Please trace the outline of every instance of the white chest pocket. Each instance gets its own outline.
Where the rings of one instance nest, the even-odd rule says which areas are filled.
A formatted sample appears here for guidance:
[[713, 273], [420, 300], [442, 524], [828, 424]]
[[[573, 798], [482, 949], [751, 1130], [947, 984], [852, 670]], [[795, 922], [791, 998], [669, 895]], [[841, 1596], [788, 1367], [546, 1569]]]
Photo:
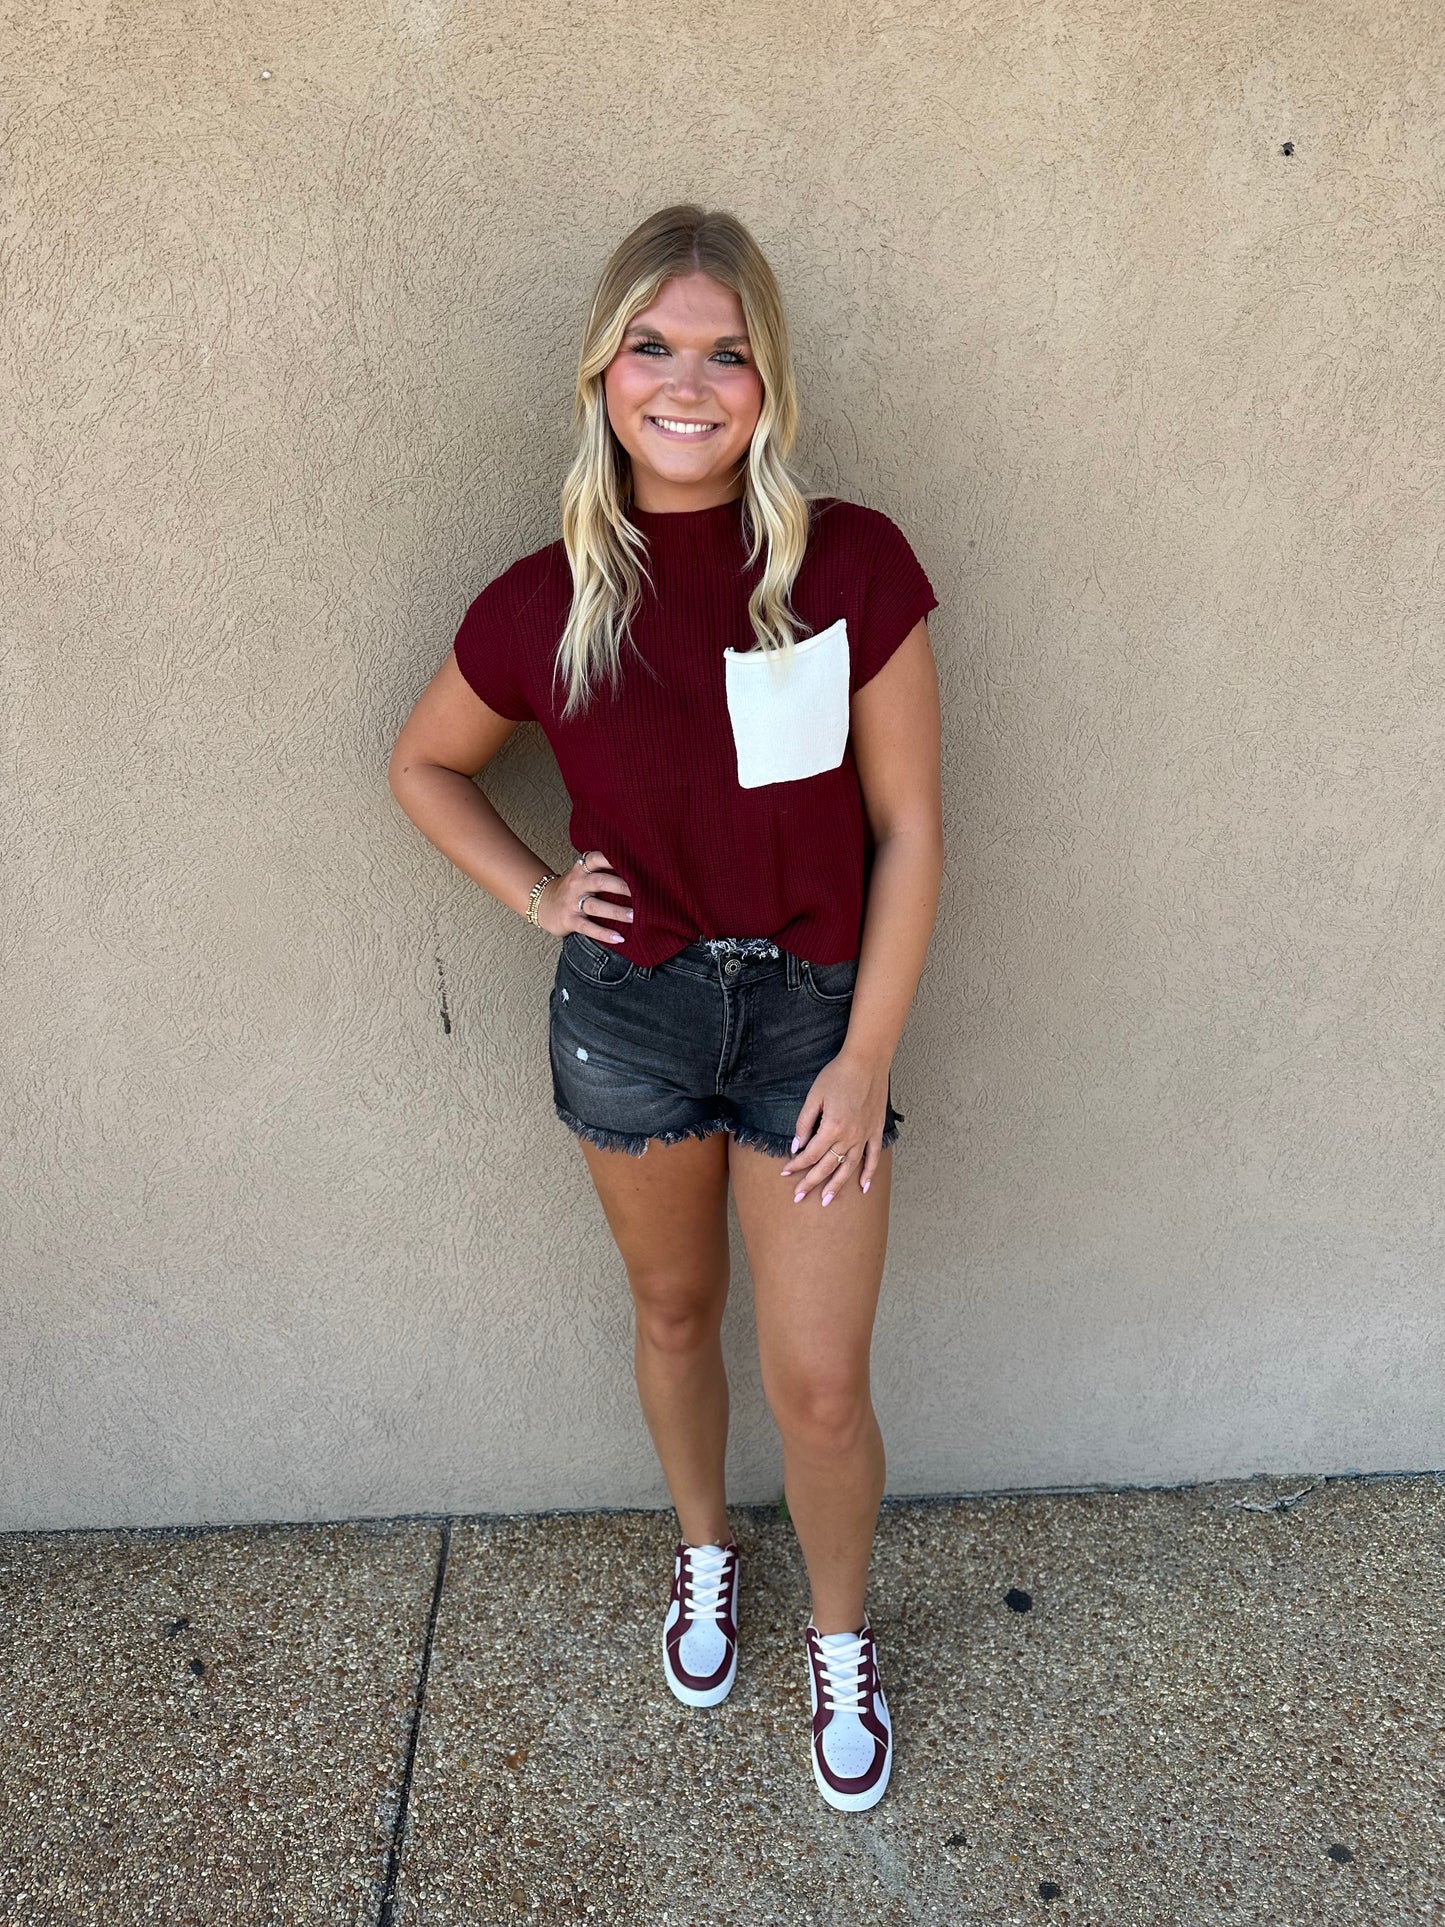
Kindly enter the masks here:
[[739, 787], [749, 788], [808, 777], [837, 767], [844, 758], [850, 723], [849, 694], [850, 655], [845, 618], [796, 643], [789, 661], [756, 647], [745, 652], [724, 648], [727, 705], [736, 749]]

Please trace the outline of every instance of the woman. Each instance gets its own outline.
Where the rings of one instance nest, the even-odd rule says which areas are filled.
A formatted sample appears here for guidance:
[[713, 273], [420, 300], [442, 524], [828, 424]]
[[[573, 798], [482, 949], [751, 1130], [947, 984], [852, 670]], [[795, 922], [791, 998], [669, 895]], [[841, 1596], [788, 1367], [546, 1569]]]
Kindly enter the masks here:
[[[943, 866], [937, 680], [924, 619], [937, 598], [898, 528], [879, 512], [803, 492], [787, 467], [798, 415], [784, 313], [770, 267], [733, 217], [686, 204], [658, 211], [622, 242], [603, 271], [586, 328], [575, 395], [580, 446], [562, 492], [562, 539], [516, 562], [479, 594], [397, 739], [388, 780], [404, 812], [465, 874], [560, 942], [549, 1005], [553, 1106], [576, 1138], [626, 1267], [635, 1306], [635, 1372], [642, 1406], [679, 1519], [672, 1589], [661, 1632], [664, 1678], [685, 1705], [714, 1706], [736, 1674], [739, 1564], [723, 1491], [729, 1404], [719, 1333], [729, 1281], [727, 1193], [731, 1182], [753, 1277], [762, 1381], [783, 1441], [786, 1498], [809, 1571], [813, 1774], [824, 1800], [845, 1811], [873, 1806], [889, 1781], [892, 1736], [864, 1594], [886, 1463], [869, 1390], [869, 1354], [886, 1244], [895, 1113], [888, 1072], [930, 942]], [[511, 832], [472, 780], [524, 719], [546, 732], [571, 798], [572, 862], [558, 874]]]

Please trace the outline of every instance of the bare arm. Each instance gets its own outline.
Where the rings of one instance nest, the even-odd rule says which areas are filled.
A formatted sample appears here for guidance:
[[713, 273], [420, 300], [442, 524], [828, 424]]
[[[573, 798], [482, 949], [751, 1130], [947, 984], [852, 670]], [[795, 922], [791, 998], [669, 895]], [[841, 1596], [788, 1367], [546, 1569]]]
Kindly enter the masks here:
[[842, 1050], [818, 1073], [798, 1121], [798, 1147], [781, 1174], [795, 1179], [795, 1203], [822, 1186], [821, 1204], [828, 1205], [840, 1186], [856, 1179], [866, 1193], [880, 1161], [891, 1061], [918, 984], [935, 919], [944, 864], [940, 767], [941, 733], [937, 677], [925, 622], [918, 623], [880, 671], [853, 696], [850, 727], [865, 807], [875, 845], [848, 1028]]
[[[530, 890], [542, 875], [554, 869], [515, 835], [473, 779], [520, 725], [481, 702], [461, 673], [450, 652], [417, 700], [395, 743], [388, 768], [388, 786], [406, 815], [457, 868], [508, 907], [525, 916]], [[630, 917], [627, 907], [590, 895], [586, 914], [575, 911], [577, 892], [562, 890], [571, 875], [566, 867], [557, 881], [542, 892], [537, 922], [557, 937], [577, 929], [606, 942], [621, 941], [616, 925]], [[596, 890], [625, 896], [631, 894], [625, 881], [609, 870], [605, 853], [592, 853], [590, 872]]]
[[881, 669], [852, 699], [851, 733], [865, 807], [876, 844], [845, 1052], [890, 1063], [918, 986], [935, 921], [944, 864], [941, 787], [941, 729], [938, 681], [926, 624], [920, 621]]

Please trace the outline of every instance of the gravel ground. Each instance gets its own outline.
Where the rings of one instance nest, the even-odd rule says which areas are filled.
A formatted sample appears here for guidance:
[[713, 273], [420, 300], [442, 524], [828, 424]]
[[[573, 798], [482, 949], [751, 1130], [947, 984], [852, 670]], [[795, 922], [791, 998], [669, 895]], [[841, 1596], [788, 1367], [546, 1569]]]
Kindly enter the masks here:
[[1438, 1649], [1445, 1574], [1445, 1479], [1424, 1475], [887, 1502], [881, 1517], [868, 1602], [897, 1739], [892, 1785], [871, 1813], [838, 1815], [819, 1799], [809, 1770], [805, 1571], [790, 1523], [769, 1511], [733, 1511], [742, 1557], [739, 1679], [721, 1708], [686, 1710], [664, 1688], [659, 1651], [676, 1528], [671, 1513], [628, 1512], [164, 1532], [16, 1534], [0, 1538], [0, 1926], [322, 1922], [409, 1927], [588, 1921], [656, 1927], [870, 1927], [885, 1923], [1057, 1922], [1073, 1927], [1445, 1923], [1445, 1674]]
[[436, 1524], [250, 1527], [197, 1533], [93, 1532], [0, 1535], [0, 1927], [135, 1927], [135, 1923], [370, 1923], [376, 1920], [411, 1736], [443, 1527]]

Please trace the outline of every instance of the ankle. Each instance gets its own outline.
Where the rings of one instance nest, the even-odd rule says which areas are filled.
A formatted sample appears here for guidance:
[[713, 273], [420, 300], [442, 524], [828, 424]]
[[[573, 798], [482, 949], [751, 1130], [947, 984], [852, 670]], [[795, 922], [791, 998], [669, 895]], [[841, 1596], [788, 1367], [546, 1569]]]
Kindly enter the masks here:
[[839, 1633], [846, 1633], [853, 1637], [863, 1631], [867, 1623], [866, 1611], [860, 1609], [856, 1614], [851, 1611], [829, 1614], [814, 1611], [810, 1615], [809, 1624], [820, 1636], [825, 1637]]
[[686, 1545], [725, 1544], [731, 1542], [732, 1535], [726, 1506], [725, 1502], [714, 1505], [705, 1505], [695, 1510], [689, 1507], [686, 1513], [675, 1505], [674, 1512], [678, 1527], [678, 1536]]

